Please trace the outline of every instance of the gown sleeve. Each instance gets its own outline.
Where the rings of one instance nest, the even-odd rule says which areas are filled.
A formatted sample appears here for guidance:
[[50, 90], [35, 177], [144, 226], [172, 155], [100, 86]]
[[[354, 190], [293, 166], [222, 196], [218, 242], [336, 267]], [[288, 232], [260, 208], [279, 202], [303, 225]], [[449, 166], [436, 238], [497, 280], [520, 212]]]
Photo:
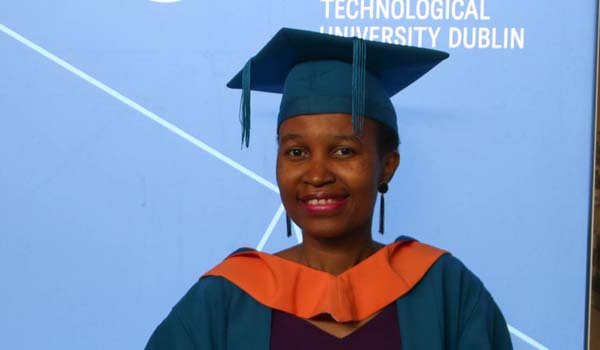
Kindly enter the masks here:
[[459, 279], [460, 283], [459, 309], [458, 340], [457, 350], [509, 350], [513, 349], [506, 322], [499, 308], [488, 291], [480, 280], [469, 270], [462, 263], [458, 263], [461, 269]]
[[472, 305], [467, 305], [467, 318], [460, 330], [458, 348], [460, 350], [508, 350], [513, 349], [509, 332], [508, 333], [507, 324], [501, 312], [493, 299], [487, 290], [482, 286], [480, 286], [478, 296], [468, 303]]
[[397, 301], [403, 350], [437, 349], [452, 350], [512, 350], [512, 345], [506, 322], [499, 308], [483, 284], [461, 261], [449, 254], [439, 258], [417, 285], [407, 294]]
[[223, 279], [215, 277], [207, 277], [199, 280], [173, 308], [166, 318], [159, 325], [153, 333], [144, 350], [216, 350], [225, 348], [224, 339], [225, 341], [227, 305], [226, 301], [230, 290], [226, 286]]

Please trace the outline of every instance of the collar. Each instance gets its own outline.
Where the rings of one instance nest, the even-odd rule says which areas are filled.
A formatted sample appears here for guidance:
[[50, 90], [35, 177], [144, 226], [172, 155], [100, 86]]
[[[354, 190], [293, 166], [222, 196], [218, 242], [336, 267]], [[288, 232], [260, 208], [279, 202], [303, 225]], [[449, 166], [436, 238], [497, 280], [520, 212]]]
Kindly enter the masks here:
[[360, 321], [367, 318], [410, 291], [417, 284], [439, 257], [447, 252], [402, 235], [394, 243], [387, 245], [369, 257], [337, 276], [270, 254], [247, 248], [239, 249], [215, 267], [202, 276], [220, 276], [230, 281], [262, 304], [307, 319], [322, 314], [328, 314], [338, 322]]

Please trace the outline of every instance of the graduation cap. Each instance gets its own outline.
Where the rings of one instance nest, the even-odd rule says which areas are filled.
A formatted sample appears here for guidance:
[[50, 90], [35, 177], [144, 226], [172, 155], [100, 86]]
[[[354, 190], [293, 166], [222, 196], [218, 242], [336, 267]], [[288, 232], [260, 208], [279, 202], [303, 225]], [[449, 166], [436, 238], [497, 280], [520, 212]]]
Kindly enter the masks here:
[[226, 85], [230, 88], [242, 89], [240, 112], [240, 120], [242, 124], [242, 143], [248, 146], [250, 131], [250, 90], [282, 94], [277, 127], [286, 119], [299, 115], [326, 113], [347, 113], [352, 115], [353, 131], [358, 134], [362, 132], [364, 117], [378, 121], [397, 132], [396, 114], [390, 98], [422, 76], [440, 62], [448, 57], [447, 53], [435, 50], [363, 40], [356, 37], [349, 38], [296, 29], [282, 28], [276, 34], [255, 56], [249, 59], [241, 71]]

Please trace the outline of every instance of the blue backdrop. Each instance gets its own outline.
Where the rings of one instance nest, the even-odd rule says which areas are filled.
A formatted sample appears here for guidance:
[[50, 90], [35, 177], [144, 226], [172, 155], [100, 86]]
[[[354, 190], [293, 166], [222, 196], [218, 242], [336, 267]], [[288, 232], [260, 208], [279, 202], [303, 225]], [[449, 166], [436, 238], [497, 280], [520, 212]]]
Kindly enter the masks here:
[[448, 50], [452, 57], [393, 99], [399, 115], [402, 163], [390, 188], [385, 243], [403, 233], [452, 251], [482, 278], [505, 313], [517, 349], [579, 349], [583, 347], [586, 300], [586, 259], [590, 206], [596, 27], [595, 1], [517, 0], [462, 1], [390, 0], [368, 1], [334, 0], [180, 1], [163, 3], [146, 0], [62, 1], [0, 1], [0, 162], [0, 261], [2, 313], [0, 328], [3, 349], [140, 349], [154, 328], [201, 274], [241, 244], [273, 252], [295, 243], [297, 237], [287, 239], [274, 177], [276, 115], [279, 96], [253, 93], [253, 136], [250, 150], [240, 150], [239, 93], [223, 86], [281, 26], [328, 31]]

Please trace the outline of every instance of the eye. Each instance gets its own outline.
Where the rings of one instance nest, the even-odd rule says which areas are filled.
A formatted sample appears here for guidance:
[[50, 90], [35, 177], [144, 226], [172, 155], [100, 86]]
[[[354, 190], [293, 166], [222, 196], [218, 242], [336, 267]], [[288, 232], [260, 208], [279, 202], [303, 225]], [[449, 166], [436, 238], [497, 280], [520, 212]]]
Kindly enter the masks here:
[[305, 151], [300, 148], [293, 148], [286, 151], [286, 155], [293, 158], [298, 158], [302, 157], [306, 155]]
[[349, 147], [340, 147], [335, 149], [333, 154], [338, 157], [348, 157], [354, 155], [355, 153], [353, 149]]

